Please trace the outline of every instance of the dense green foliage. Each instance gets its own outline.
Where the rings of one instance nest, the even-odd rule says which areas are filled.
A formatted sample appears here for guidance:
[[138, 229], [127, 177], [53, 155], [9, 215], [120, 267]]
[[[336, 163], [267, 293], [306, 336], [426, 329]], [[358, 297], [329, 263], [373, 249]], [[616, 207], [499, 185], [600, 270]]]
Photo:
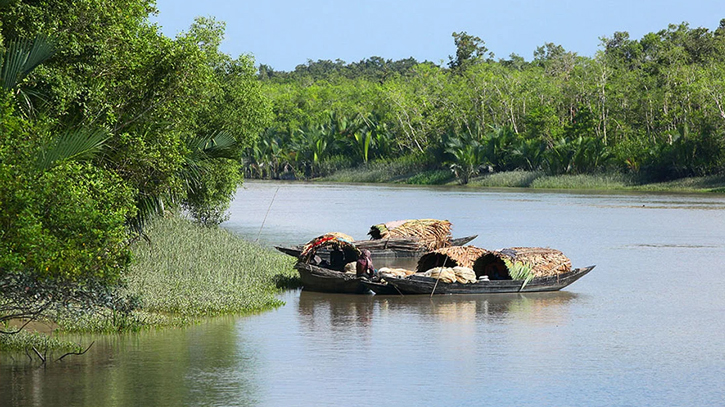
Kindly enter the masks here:
[[270, 109], [262, 93], [252, 58], [245, 55], [235, 59], [218, 51], [225, 25], [210, 18], [198, 18], [188, 31], [170, 40], [147, 17], [155, 11], [153, 0], [127, 0], [33, 1], [11, 0], [0, 2], [0, 271], [0, 320], [52, 314], [58, 308], [97, 303], [115, 310], [129, 308], [129, 304], [111, 299], [131, 261], [130, 245], [153, 216], [175, 207], [183, 208], [205, 226], [223, 222], [230, 199], [243, 178], [240, 169], [241, 152], [269, 122]]
[[351, 65], [340, 61], [311, 61], [290, 72], [275, 72], [265, 65], [259, 69], [265, 92], [273, 103], [275, 121], [246, 153], [246, 169], [248, 176], [273, 178], [318, 176], [380, 160], [386, 161], [415, 154], [416, 171], [452, 170], [462, 183], [482, 173], [520, 170], [558, 174], [625, 173], [637, 175], [640, 179], [661, 180], [721, 173], [725, 164], [725, 19], [716, 30], [692, 28], [683, 22], [634, 41], [626, 32], [617, 32], [610, 38], [603, 38], [601, 49], [594, 58], [581, 57], [549, 42], [536, 49], [530, 62], [516, 55], [496, 61], [480, 38], [464, 33], [452, 33], [456, 50], [447, 67], [407, 60], [394, 62], [375, 57]]

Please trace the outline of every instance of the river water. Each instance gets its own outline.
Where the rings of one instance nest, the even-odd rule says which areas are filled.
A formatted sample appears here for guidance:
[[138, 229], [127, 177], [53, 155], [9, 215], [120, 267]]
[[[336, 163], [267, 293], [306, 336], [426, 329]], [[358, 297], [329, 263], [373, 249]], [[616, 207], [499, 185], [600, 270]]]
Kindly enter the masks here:
[[480, 234], [472, 244], [489, 249], [517, 246], [541, 246], [561, 249], [577, 267], [596, 264], [594, 271], [561, 292], [518, 295], [437, 296], [359, 296], [290, 291], [282, 295], [285, 307], [249, 317], [215, 319], [195, 327], [100, 338], [87, 354], [39, 368], [23, 355], [0, 358], [0, 406], [402, 406], [723, 406], [725, 401], [725, 195], [615, 194], [395, 186], [249, 182], [237, 193], [226, 228], [265, 245], [299, 243], [328, 231], [342, 231], [362, 240], [370, 225], [403, 218], [445, 218], [454, 223], [454, 236]]

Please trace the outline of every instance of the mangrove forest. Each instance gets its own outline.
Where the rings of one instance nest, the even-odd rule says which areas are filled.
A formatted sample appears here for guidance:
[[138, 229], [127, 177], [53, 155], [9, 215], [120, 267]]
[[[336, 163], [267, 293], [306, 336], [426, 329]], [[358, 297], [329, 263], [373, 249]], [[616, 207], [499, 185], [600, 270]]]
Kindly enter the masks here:
[[393, 61], [374, 56], [356, 63], [329, 60], [309, 61], [290, 72], [278, 72], [266, 65], [260, 65], [259, 78], [273, 110], [273, 121], [246, 151], [244, 165], [246, 176], [258, 178], [313, 178], [330, 175], [342, 169], [363, 168], [371, 163], [385, 163], [391, 172], [429, 174], [422, 181], [444, 182], [454, 176], [462, 184], [477, 175], [519, 170], [553, 175], [566, 174], [626, 174], [647, 182], [720, 174], [725, 163], [723, 153], [725, 130], [725, 19], [717, 29], [693, 28], [686, 23], [675, 24], [635, 40], [625, 31], [601, 38], [600, 50], [592, 57], [584, 57], [548, 42], [534, 50], [530, 61], [516, 54], [497, 59], [485, 46], [485, 41], [466, 32], [452, 33], [454, 53], [445, 65], [411, 59]]

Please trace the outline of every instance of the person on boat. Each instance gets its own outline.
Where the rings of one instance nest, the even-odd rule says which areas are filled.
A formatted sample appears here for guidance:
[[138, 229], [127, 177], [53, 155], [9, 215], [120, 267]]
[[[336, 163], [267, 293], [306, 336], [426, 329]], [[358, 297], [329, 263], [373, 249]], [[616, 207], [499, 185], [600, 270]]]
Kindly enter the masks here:
[[356, 263], [356, 277], [362, 277], [371, 278], [374, 276], [375, 272], [371, 257], [371, 252], [366, 249], [362, 249], [359, 257]]
[[330, 253], [330, 268], [337, 270], [343, 270], [345, 263], [345, 253], [341, 250], [339, 246], [335, 245]]

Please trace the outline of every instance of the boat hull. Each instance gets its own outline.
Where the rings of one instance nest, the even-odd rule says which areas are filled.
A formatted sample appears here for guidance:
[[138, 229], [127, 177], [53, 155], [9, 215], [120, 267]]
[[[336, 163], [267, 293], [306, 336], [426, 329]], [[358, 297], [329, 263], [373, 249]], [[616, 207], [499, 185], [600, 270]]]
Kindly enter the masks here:
[[377, 295], [401, 295], [401, 294], [396, 287], [392, 285], [385, 282], [369, 281], [365, 280], [361, 283]]
[[361, 294], [369, 293], [368, 288], [362, 284], [362, 279], [353, 274], [346, 273], [300, 262], [298, 262], [295, 266], [299, 273], [302, 284], [304, 290], [317, 292], [338, 293]]
[[524, 280], [503, 280], [481, 281], [474, 283], [463, 284], [459, 283], [445, 283], [438, 281], [434, 278], [417, 276], [411, 276], [407, 278], [386, 278], [387, 283], [396, 288], [400, 294], [474, 294], [507, 293], [557, 291], [571, 284], [591, 271], [595, 266], [577, 269], [556, 276], [535, 278], [524, 285]]

